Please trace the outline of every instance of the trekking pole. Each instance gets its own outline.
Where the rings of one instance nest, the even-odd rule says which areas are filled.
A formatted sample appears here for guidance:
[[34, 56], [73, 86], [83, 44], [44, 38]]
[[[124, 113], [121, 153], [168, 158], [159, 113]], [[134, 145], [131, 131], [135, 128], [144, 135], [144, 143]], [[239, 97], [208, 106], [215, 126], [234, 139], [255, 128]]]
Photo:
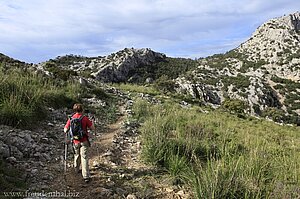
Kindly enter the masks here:
[[67, 133], [65, 133], [64, 148], [64, 171], [65, 175], [67, 171], [67, 157], [68, 143]]

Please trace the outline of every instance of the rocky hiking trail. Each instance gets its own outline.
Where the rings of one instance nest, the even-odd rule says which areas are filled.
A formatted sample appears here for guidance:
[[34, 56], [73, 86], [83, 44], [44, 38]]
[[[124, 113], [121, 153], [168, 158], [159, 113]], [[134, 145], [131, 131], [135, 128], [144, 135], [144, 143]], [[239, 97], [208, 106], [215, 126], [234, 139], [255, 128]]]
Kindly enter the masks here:
[[[0, 151], [11, 166], [22, 169], [24, 173], [19, 181], [24, 181], [28, 186], [25, 198], [51, 198], [44, 195], [38, 197], [34, 194], [47, 193], [64, 193], [63, 197], [55, 197], [58, 198], [126, 198], [130, 199], [149, 198], [191, 198], [185, 189], [179, 186], [172, 185], [172, 180], [165, 171], [156, 167], [145, 164], [140, 157], [142, 146], [139, 129], [140, 125], [132, 116], [132, 107], [134, 103], [129, 94], [125, 94], [117, 92], [119, 99], [117, 115], [118, 115], [116, 122], [106, 125], [96, 119], [95, 124], [97, 130], [91, 146], [89, 150], [89, 164], [91, 176], [91, 180], [88, 184], [83, 181], [81, 174], [75, 173], [73, 166], [73, 153], [70, 145], [68, 151], [67, 170], [64, 174], [64, 164], [63, 160], [64, 152], [64, 137], [63, 128], [67, 117], [66, 110], [61, 110], [49, 109], [49, 118], [40, 124], [38, 128], [30, 130], [22, 130], [7, 126], [1, 126], [0, 131]], [[87, 103], [92, 104], [99, 104], [99, 100], [95, 99], [88, 99]], [[143, 95], [150, 103], [157, 102], [152, 99], [147, 99], [147, 95]], [[17, 188], [12, 191], [23, 191]]]
[[138, 131], [139, 124], [134, 121], [128, 121], [128, 116], [127, 112], [132, 112], [129, 110], [125, 110], [124, 106], [119, 107], [119, 117], [116, 122], [97, 132], [89, 152], [90, 157], [89, 164], [90, 166], [91, 180], [88, 184], [84, 182], [80, 174], [74, 172], [72, 166], [73, 159], [71, 157], [68, 161], [68, 165], [69, 165], [67, 173], [63, 176], [61, 172], [57, 172], [57, 177], [51, 188], [53, 190], [67, 190], [72, 194], [76, 195], [80, 198], [126, 198], [130, 199], [141, 198], [187, 198], [183, 191], [174, 192], [175, 190], [167, 184], [162, 184], [152, 176], [161, 172], [156, 168], [146, 165], [139, 160], [141, 145], [140, 141], [138, 139], [139, 132]]

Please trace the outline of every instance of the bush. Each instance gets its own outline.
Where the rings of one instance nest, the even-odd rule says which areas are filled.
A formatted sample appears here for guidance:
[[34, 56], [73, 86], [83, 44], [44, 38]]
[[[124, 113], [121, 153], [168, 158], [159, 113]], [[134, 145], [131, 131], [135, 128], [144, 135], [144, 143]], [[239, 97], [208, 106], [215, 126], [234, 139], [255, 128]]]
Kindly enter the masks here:
[[248, 107], [246, 103], [247, 102], [241, 101], [243, 100], [233, 99], [227, 99], [222, 103], [221, 107], [225, 109], [226, 110], [227, 110], [232, 113], [239, 114], [244, 114], [246, 110]]
[[[101, 107], [94, 110], [95, 112], [96, 117], [103, 123], [107, 124], [115, 122], [117, 118], [117, 110], [115, 105], [111, 104], [110, 104], [105, 107]], [[101, 126], [100, 128], [102, 128]]]
[[78, 75], [76, 71], [71, 70], [67, 70], [60, 68], [53, 62], [47, 62], [45, 65], [45, 67], [48, 71], [52, 73], [55, 78], [58, 78], [63, 80], [66, 81], [68, 80], [70, 76], [76, 76]]
[[154, 84], [154, 88], [158, 89], [156, 90], [160, 90], [164, 93], [170, 92], [174, 92], [174, 81], [170, 79], [169, 78], [167, 75], [164, 75], [162, 76], [156, 80]]
[[91, 93], [97, 96], [97, 98], [102, 99], [106, 99], [110, 97], [102, 88], [93, 88], [91, 91]]
[[283, 122], [285, 117], [285, 114], [283, 110], [271, 107], [268, 107], [264, 112], [263, 110], [262, 116], [264, 117], [268, 117], [272, 119], [274, 121], [279, 122]]
[[227, 89], [229, 85], [233, 84], [234, 85], [238, 88], [240, 89], [243, 88], [247, 88], [249, 87], [251, 82], [250, 81], [248, 76], [244, 76], [240, 74], [238, 74], [237, 77], [230, 77], [230, 78], [226, 76], [227, 77], [223, 77], [222, 82], [224, 83], [224, 87]]
[[32, 107], [26, 105], [22, 100], [18, 99], [18, 96], [14, 95], [10, 95], [8, 99], [3, 99], [0, 105], [0, 119], [2, 124], [10, 125], [11, 126], [15, 126], [20, 124], [22, 125], [26, 125], [31, 122], [30, 121], [34, 119], [35, 115], [34, 111]]
[[140, 77], [135, 83], [144, 83], [147, 78], [152, 78], [156, 80], [163, 76], [167, 76], [171, 79], [174, 79], [187, 72], [188, 71], [195, 69], [197, 65], [197, 61], [196, 60], [181, 58], [172, 58], [168, 57], [162, 60], [158, 60], [155, 62], [150, 64], [137, 67], [129, 72], [132, 75]]

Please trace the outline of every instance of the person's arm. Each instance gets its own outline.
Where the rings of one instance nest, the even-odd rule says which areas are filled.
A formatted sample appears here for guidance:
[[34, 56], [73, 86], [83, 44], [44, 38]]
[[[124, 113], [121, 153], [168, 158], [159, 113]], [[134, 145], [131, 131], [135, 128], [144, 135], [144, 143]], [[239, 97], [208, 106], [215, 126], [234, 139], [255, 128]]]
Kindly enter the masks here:
[[67, 133], [69, 130], [70, 124], [70, 120], [69, 118], [64, 128], [64, 133]]
[[87, 117], [84, 118], [86, 122], [86, 127], [91, 130], [95, 130], [95, 127], [93, 122], [91, 121], [93, 120], [91, 120]]
[[64, 129], [64, 133], [67, 133], [69, 129], [65, 127]]
[[93, 123], [89, 128], [89, 129], [94, 130], [95, 130], [95, 127]]

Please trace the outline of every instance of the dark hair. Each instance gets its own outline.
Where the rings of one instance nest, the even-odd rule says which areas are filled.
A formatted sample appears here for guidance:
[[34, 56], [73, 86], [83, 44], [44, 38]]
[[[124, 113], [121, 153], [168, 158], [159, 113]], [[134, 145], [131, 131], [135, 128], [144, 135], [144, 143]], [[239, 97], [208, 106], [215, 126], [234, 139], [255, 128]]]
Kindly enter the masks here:
[[82, 104], [76, 103], [75, 105], [74, 103], [73, 110], [74, 112], [78, 112], [79, 113], [83, 112], [83, 108]]

